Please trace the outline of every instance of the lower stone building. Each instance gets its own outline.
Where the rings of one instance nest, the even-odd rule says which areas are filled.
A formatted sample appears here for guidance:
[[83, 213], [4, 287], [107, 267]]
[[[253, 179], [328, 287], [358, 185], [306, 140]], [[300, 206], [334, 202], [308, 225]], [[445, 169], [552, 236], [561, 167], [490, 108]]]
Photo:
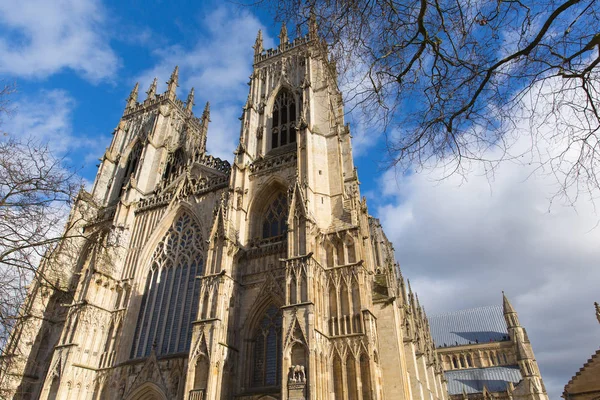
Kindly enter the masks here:
[[452, 399], [548, 399], [546, 392], [526, 331], [520, 324], [516, 312], [507, 298], [503, 294], [503, 305], [475, 308], [430, 317], [431, 330], [439, 361], [443, 366], [449, 393]]

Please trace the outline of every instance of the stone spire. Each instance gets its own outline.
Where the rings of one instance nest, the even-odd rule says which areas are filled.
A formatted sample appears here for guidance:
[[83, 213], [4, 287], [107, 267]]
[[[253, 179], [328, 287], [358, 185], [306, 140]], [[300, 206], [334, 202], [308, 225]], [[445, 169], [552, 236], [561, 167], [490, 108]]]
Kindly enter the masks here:
[[157, 78], [155, 77], [148, 90], [147, 92], [146, 90], [147, 98], [148, 99], [154, 99], [156, 96], [157, 82]]
[[126, 109], [130, 109], [134, 107], [137, 103], [139, 87], [139, 82], [136, 82], [136, 83], [129, 96], [127, 100], [127, 102]]
[[178, 81], [179, 67], [177, 66], [176, 65], [171, 75], [169, 80], [166, 82], [168, 86], [167, 91], [169, 98], [174, 99], [175, 99], [176, 95], [176, 89], [179, 85], [178, 86]]
[[258, 55], [262, 53], [263, 49], [263, 41], [262, 32], [259, 28], [257, 35], [254, 46], [253, 47], [255, 56], [256, 55]]
[[185, 106], [186, 106], [186, 110], [191, 112], [194, 105], [195, 105], [194, 101], [195, 91], [194, 93], [194, 88], [192, 87], [188, 95]]
[[285, 22], [284, 22], [281, 27], [280, 33], [279, 36], [280, 42], [280, 46], [282, 46], [289, 43], [289, 41], [287, 29]]

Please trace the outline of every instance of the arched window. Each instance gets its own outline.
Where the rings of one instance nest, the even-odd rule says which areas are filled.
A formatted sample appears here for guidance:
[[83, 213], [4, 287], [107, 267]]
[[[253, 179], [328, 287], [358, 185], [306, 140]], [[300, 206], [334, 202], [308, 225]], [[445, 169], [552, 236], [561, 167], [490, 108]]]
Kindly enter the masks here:
[[262, 319], [259, 323], [255, 331], [253, 339], [254, 345], [253, 371], [252, 376], [252, 387], [258, 387], [278, 386], [281, 379], [281, 370], [282, 354], [281, 347], [282, 315], [280, 309], [271, 304], [266, 311]]
[[296, 132], [295, 128], [296, 114], [296, 108], [294, 96], [289, 91], [284, 89], [278, 94], [273, 107], [271, 141], [271, 148], [273, 149], [296, 141]]
[[262, 225], [262, 238], [268, 238], [274, 237], [285, 234], [287, 230], [288, 204], [287, 196], [281, 191], [269, 206], [264, 214]]
[[170, 181], [181, 174], [183, 172], [184, 162], [184, 152], [182, 146], [176, 150], [168, 155], [166, 164], [165, 169], [163, 175], [163, 180]]
[[190, 215], [183, 213], [176, 219], [154, 251], [143, 297], [135, 333], [131, 357], [144, 357], [150, 354], [151, 348], [156, 345], [156, 354], [168, 354], [189, 351], [191, 339], [191, 325], [197, 314], [200, 284], [196, 277], [203, 273], [203, 242], [200, 227]]
[[[141, 156], [142, 148], [141, 142], [138, 141], [133, 147], [130, 152], [128, 156], [124, 171], [123, 179], [121, 185], [123, 187], [128, 184], [129, 181], [132, 174], [136, 172], [140, 157]], [[121, 191], [124, 189], [122, 187]]]

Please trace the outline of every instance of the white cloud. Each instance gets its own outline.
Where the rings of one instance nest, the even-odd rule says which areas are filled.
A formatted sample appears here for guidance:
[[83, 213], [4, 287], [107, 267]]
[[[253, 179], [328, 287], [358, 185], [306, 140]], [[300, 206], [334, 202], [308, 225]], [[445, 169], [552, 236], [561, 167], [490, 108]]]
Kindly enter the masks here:
[[211, 121], [207, 145], [209, 153], [230, 160], [239, 138], [241, 108], [247, 96], [249, 88], [246, 84], [252, 71], [253, 51], [252, 47], [258, 30], [262, 29], [266, 47], [272, 47], [272, 39], [266, 35], [266, 29], [255, 16], [246, 11], [226, 6], [219, 6], [205, 17], [201, 23], [204, 31], [199, 34], [196, 42], [190, 49], [177, 45], [169, 46], [153, 51], [158, 60], [154, 67], [141, 73], [137, 79], [144, 91], [155, 77], [159, 78], [159, 91], [165, 90], [165, 83], [176, 64], [180, 67], [179, 96], [184, 99], [191, 87], [196, 87], [196, 114], [200, 113], [206, 101], [211, 102]]
[[73, 132], [72, 117], [76, 102], [68, 93], [62, 90], [50, 90], [37, 92], [35, 95], [16, 97], [10, 106], [14, 112], [7, 118], [3, 119], [2, 131], [7, 133], [17, 138], [31, 138], [40, 143], [47, 143], [54, 154], [60, 157], [65, 157], [65, 161], [77, 168], [85, 164], [92, 158], [96, 159], [102, 155], [102, 151], [110, 141], [109, 137], [96, 135], [90, 136], [83, 132]]
[[[428, 174], [396, 175], [391, 170], [381, 178], [381, 192], [389, 197], [387, 203], [380, 203], [376, 211], [393, 243], [403, 270], [430, 314], [500, 303], [502, 290], [506, 291], [528, 332], [551, 399], [558, 398], [566, 383], [600, 345], [597, 323], [594, 314], [593, 302], [600, 299], [598, 293], [600, 249], [600, 218], [592, 202], [580, 199], [575, 208], [550, 203], [550, 198], [557, 190], [555, 177], [533, 167], [509, 162], [500, 165], [491, 178], [480, 165], [475, 165], [466, 177], [454, 176], [440, 180], [441, 174], [437, 169]], [[526, 135], [514, 145], [513, 152], [526, 152], [531, 147]]]
[[43, 78], [67, 68], [71, 69], [90, 81], [95, 82], [112, 77], [119, 65], [119, 60], [110, 47], [107, 35], [103, 30], [106, 17], [104, 9], [98, 0], [68, 0], [54, 1], [36, 0], [22, 1], [0, 0], [0, 64], [0, 73], [27, 78]]

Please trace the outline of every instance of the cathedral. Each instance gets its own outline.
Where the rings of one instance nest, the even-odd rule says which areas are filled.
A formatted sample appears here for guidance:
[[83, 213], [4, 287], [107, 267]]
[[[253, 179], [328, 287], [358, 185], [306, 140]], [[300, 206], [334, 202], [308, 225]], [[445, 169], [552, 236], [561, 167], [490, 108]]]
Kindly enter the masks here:
[[[353, 162], [350, 127], [345, 123], [342, 96], [336, 85], [336, 71], [312, 20], [307, 34], [290, 41], [284, 25], [277, 48], [264, 50], [260, 31], [256, 40], [247, 100], [242, 111], [239, 141], [231, 164], [206, 153], [210, 116], [208, 103], [199, 119], [193, 114], [194, 88], [184, 101], [177, 98], [178, 68], [173, 71], [165, 93], [157, 93], [156, 78], [141, 100], [135, 85], [100, 164], [91, 193], [81, 192], [70, 215], [70, 222], [81, 234], [65, 241], [39, 267], [52, 284], [33, 283], [24, 311], [27, 316], [11, 335], [0, 372], [1, 399], [243, 400], [395, 400], [400, 399], [445, 400], [450, 398], [443, 363], [431, 335], [428, 318], [394, 260], [394, 252], [377, 219], [369, 215]], [[513, 399], [548, 399], [542, 391]]]

